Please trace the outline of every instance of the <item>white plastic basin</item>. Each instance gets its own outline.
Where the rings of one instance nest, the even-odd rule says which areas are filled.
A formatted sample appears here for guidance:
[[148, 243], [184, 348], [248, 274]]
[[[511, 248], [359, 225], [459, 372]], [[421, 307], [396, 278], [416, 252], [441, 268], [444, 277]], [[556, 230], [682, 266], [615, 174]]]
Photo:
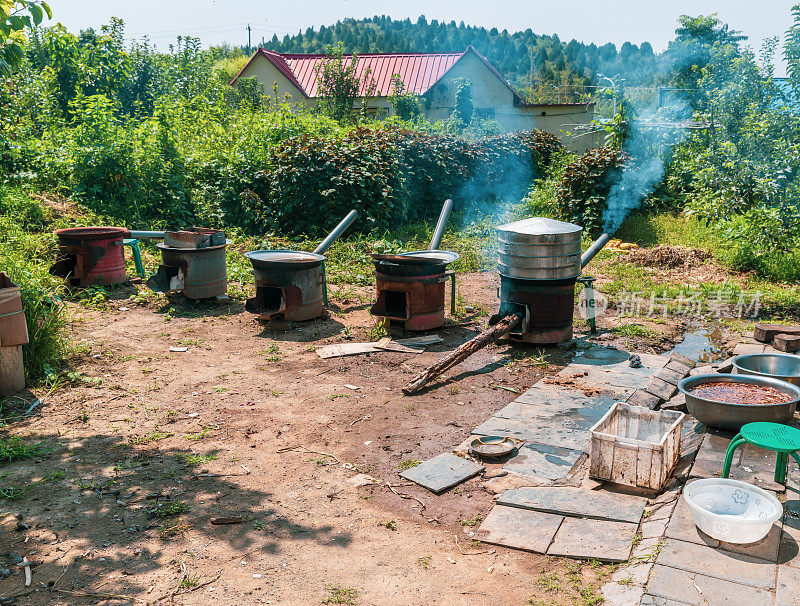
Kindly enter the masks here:
[[697, 527], [711, 537], [725, 542], [742, 544], [755, 542], [765, 537], [772, 526], [783, 514], [783, 506], [774, 495], [762, 489], [745, 482], [724, 478], [712, 478], [692, 481], [684, 488], [684, 496], [691, 510], [693, 520]]

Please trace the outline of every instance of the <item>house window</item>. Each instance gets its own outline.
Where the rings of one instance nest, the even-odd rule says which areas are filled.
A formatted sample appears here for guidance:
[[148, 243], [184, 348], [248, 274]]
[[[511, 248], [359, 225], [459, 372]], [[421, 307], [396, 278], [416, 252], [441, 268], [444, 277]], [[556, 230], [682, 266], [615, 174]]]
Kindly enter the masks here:
[[476, 108], [474, 111], [475, 116], [480, 119], [495, 119], [495, 108]]

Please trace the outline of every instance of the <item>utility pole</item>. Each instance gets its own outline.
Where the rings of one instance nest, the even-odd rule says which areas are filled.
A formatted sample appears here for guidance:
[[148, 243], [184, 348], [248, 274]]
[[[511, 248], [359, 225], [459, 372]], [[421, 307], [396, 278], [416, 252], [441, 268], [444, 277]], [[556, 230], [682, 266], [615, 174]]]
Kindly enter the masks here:
[[247, 47], [248, 51], [247, 54], [249, 55], [251, 52], [251, 27], [249, 23], [247, 24], [248, 38], [248, 43]]

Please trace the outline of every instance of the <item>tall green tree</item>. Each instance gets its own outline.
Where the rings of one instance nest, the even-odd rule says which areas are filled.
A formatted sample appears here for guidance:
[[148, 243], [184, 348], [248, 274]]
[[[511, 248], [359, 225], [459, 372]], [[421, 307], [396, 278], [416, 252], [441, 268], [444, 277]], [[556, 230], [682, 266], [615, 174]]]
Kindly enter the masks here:
[[18, 68], [24, 56], [24, 48], [28, 41], [26, 33], [42, 23], [45, 15], [52, 19], [52, 13], [48, 4], [41, 0], [0, 0], [0, 76], [10, 76], [14, 69]]

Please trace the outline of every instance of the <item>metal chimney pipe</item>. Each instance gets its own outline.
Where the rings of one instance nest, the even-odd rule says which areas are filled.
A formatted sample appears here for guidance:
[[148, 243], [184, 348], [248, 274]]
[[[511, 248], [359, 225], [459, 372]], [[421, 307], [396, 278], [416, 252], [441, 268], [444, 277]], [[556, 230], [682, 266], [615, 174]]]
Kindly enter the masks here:
[[346, 216], [326, 237], [313, 251], [316, 254], [323, 255], [332, 244], [353, 222], [358, 216], [358, 212], [355, 210], [351, 210]]
[[609, 241], [613, 236], [614, 234], [604, 233], [599, 237], [597, 238], [581, 256], [580, 265], [582, 269], [592, 260]]
[[166, 236], [164, 231], [140, 231], [130, 230], [130, 237], [134, 239], [145, 240], [158, 239], [162, 239]]
[[442, 239], [443, 235], [453, 204], [452, 199], [446, 199], [442, 209], [430, 243], [429, 250], [438, 250]]

